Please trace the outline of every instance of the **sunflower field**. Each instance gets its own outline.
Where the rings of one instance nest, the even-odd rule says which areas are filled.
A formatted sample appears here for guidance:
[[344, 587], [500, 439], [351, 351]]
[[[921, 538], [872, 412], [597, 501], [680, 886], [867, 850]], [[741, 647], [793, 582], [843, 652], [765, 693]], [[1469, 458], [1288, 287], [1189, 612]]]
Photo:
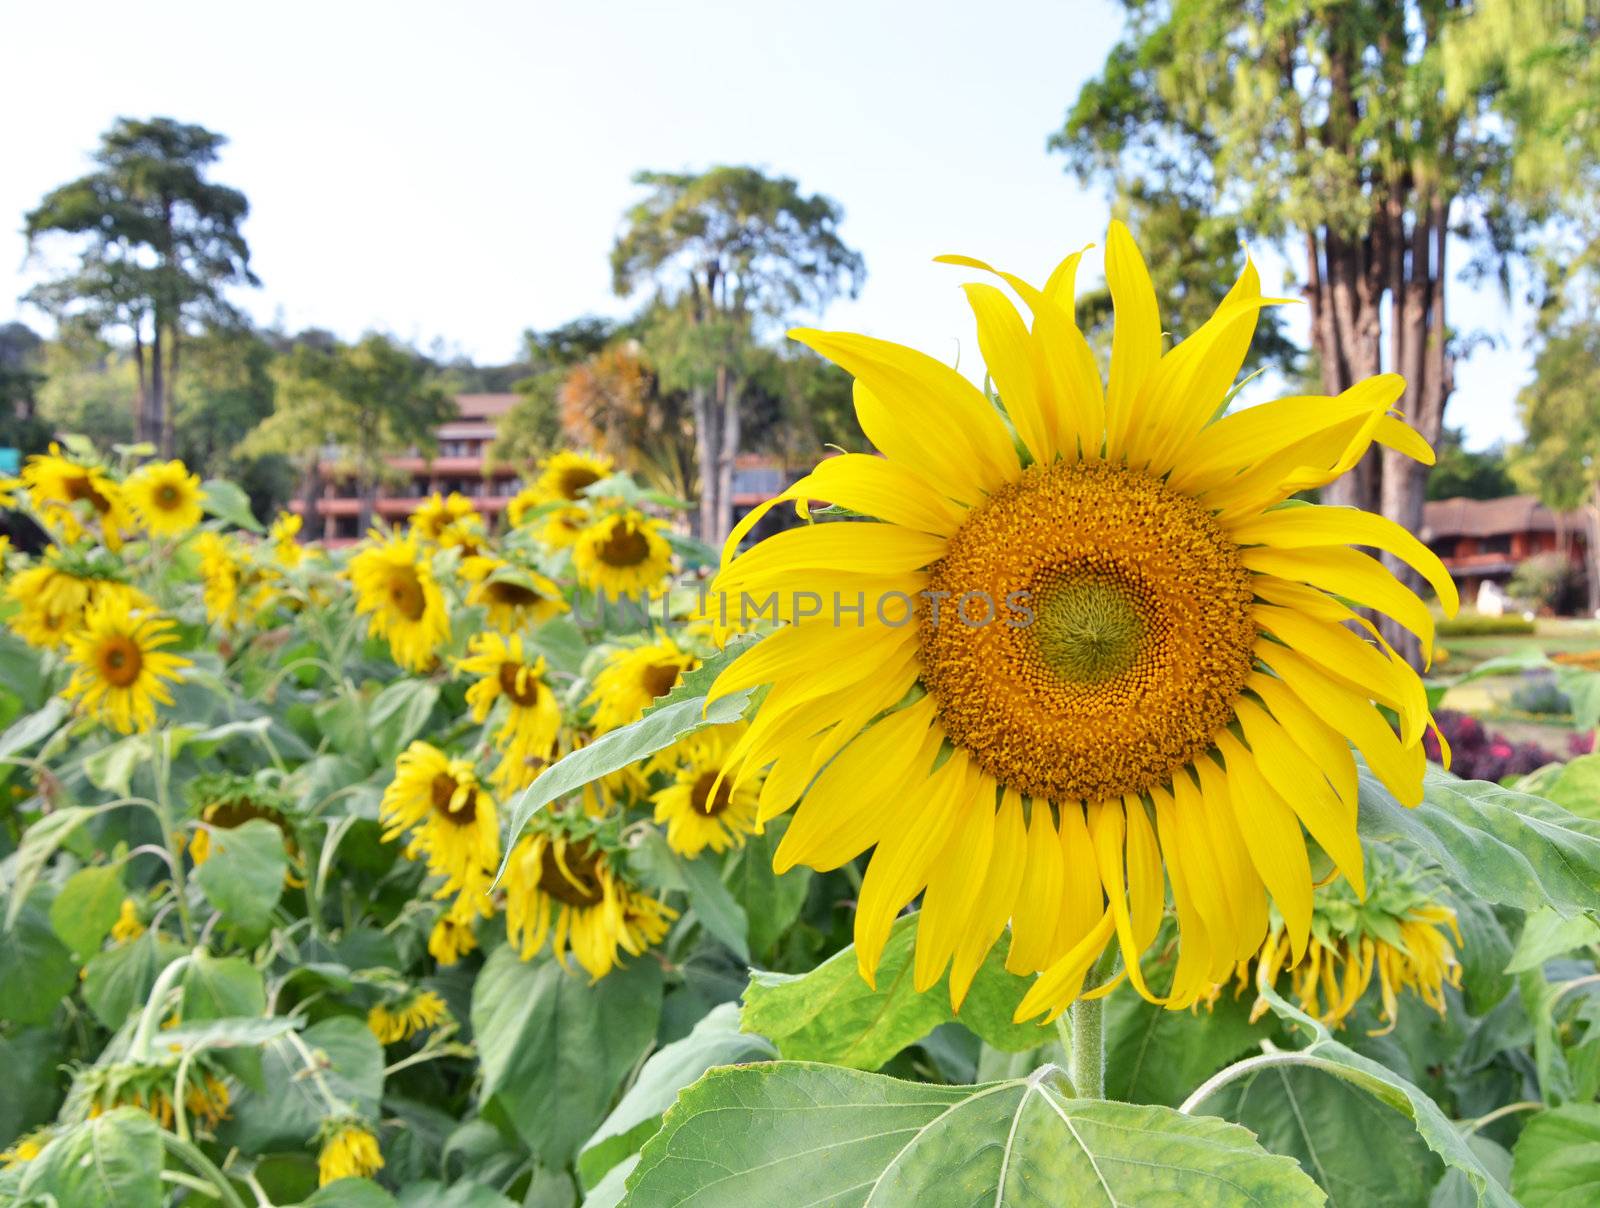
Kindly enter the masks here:
[[[1453, 612], [1454, 586], [1422, 544], [1381, 518], [1295, 499], [1345, 471], [1375, 442], [1424, 461], [1432, 452], [1392, 409], [1403, 386], [1386, 374], [1336, 397], [1226, 408], [1264, 297], [1249, 266], [1212, 321], [1167, 351], [1139, 249], [1117, 225], [1105, 253], [1117, 324], [1107, 373], [1072, 320], [1073, 255], [1039, 288], [1002, 273], [1022, 303], [970, 284], [991, 393], [924, 355], [858, 335], [794, 333], [855, 376], [860, 424], [883, 455], [837, 454], [781, 496], [797, 523], [743, 550], [755, 511], [719, 551], [680, 534], [686, 507], [576, 450], [549, 457], [496, 533], [462, 496], [430, 497], [406, 524], [338, 549], [300, 541], [297, 515], [259, 524], [240, 489], [129, 447], [103, 452], [76, 438], [31, 459], [0, 496], [44, 535], [35, 553], [2, 550], [0, 661], [0, 1203], [70, 1208], [391, 1208], [1078, 1205], [1572, 1205], [1600, 1200], [1600, 757], [1585, 755], [1507, 786], [1461, 780], [1423, 755], [1442, 685], [1419, 677], [1358, 608], [1390, 616], [1431, 651], [1435, 613], [1363, 546], [1409, 562]], [[1562, 681], [1590, 726], [1600, 720], [1600, 674], [1572, 665]]]

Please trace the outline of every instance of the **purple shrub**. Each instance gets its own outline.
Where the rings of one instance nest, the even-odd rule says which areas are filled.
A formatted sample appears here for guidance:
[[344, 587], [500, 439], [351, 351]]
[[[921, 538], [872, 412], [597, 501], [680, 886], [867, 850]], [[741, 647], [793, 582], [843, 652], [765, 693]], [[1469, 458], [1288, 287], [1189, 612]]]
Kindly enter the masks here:
[[[1532, 742], [1514, 743], [1502, 735], [1488, 731], [1475, 717], [1450, 710], [1442, 710], [1435, 714], [1435, 721], [1452, 750], [1452, 771], [1464, 779], [1498, 782], [1508, 777], [1523, 775], [1549, 763], [1561, 761], [1563, 756]], [[1440, 754], [1438, 742], [1430, 730], [1424, 737], [1424, 744], [1429, 760], [1437, 762]]]

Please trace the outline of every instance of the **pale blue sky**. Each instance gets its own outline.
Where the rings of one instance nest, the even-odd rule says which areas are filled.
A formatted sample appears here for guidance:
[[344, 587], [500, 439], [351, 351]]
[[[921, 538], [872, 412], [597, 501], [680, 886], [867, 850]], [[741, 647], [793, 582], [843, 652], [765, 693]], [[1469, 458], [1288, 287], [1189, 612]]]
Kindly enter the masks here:
[[[7, 115], [6, 173], [0, 175], [0, 317], [44, 323], [13, 300], [38, 276], [25, 265], [20, 216], [51, 187], [83, 171], [98, 135], [116, 115], [167, 115], [207, 125], [231, 138], [215, 177], [246, 191], [253, 207], [246, 231], [264, 288], [238, 298], [262, 322], [325, 326], [347, 336], [377, 327], [427, 347], [436, 339], [483, 362], [512, 359], [523, 328], [552, 326], [583, 312], [621, 313], [627, 305], [611, 296], [607, 254], [637, 171], [748, 162], [788, 174], [844, 203], [843, 236], [866, 255], [868, 279], [860, 299], [830, 309], [825, 324], [862, 330], [975, 365], [973, 325], [958, 287], [962, 272], [930, 263], [936, 253], [959, 250], [1028, 276], [1042, 276], [1066, 250], [1101, 240], [1109, 206], [1097, 191], [1081, 189], [1043, 145], [1082, 82], [1097, 70], [1120, 27], [1112, 4], [1005, 0], [738, 2], [441, 3], [283, 0], [270, 6], [183, 2], [49, 5], [0, 0], [0, 18], [13, 53], [0, 81], [0, 111]], [[1503, 347], [1478, 351], [1461, 369], [1449, 415], [1479, 445], [1516, 433], [1512, 396], [1528, 375], [1524, 320], [1490, 289], [1454, 296], [1455, 322], [1497, 334]], [[1269, 253], [1260, 257], [1269, 291], [1283, 268]]]

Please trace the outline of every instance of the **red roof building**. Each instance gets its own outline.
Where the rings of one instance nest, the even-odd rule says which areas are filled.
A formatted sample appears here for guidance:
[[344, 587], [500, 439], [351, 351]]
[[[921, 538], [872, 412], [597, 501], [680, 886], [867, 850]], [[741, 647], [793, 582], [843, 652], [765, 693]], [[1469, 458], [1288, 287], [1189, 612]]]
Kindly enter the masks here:
[[1455, 498], [1425, 503], [1421, 539], [1439, 556], [1458, 585], [1464, 600], [1473, 599], [1485, 580], [1505, 585], [1521, 562], [1537, 554], [1561, 550], [1581, 573], [1587, 573], [1587, 529], [1582, 512], [1557, 513], [1543, 506], [1533, 495], [1515, 495], [1485, 500]]

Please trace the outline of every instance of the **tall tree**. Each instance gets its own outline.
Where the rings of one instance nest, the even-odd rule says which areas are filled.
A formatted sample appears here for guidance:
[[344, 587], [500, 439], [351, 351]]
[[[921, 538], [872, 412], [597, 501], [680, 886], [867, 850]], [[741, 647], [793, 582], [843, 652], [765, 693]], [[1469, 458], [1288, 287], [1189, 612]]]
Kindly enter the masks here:
[[50, 436], [49, 428], [37, 415], [37, 390], [45, 379], [41, 371], [44, 343], [41, 337], [25, 324], [18, 322], [0, 323], [0, 446], [18, 449], [24, 454], [41, 451]]
[[1427, 496], [1429, 500], [1463, 497], [1477, 499], [1491, 499], [1514, 493], [1517, 488], [1510, 472], [1505, 447], [1500, 442], [1485, 450], [1469, 450], [1465, 448], [1463, 429], [1446, 426], [1435, 446], [1436, 462], [1427, 482]]
[[24, 219], [31, 250], [46, 235], [66, 235], [79, 240], [79, 262], [74, 270], [29, 292], [28, 299], [60, 320], [74, 317], [100, 331], [122, 328], [130, 332], [140, 387], [136, 434], [170, 456], [174, 448], [172, 397], [190, 324], [196, 321], [235, 320], [236, 313], [224, 294], [228, 285], [260, 284], [249, 268], [249, 250], [240, 228], [249, 211], [244, 193], [206, 179], [226, 138], [203, 127], [166, 118], [139, 120], [119, 117], [94, 153], [95, 171], [52, 190]]
[[[1330, 395], [1386, 367], [1404, 375], [1409, 385], [1399, 407], [1428, 440], [1437, 440], [1454, 382], [1446, 304], [1449, 234], [1465, 233], [1489, 260], [1508, 251], [1527, 212], [1502, 203], [1511, 173], [1513, 140], [1539, 135], [1516, 127], [1514, 109], [1493, 109], [1505, 82], [1490, 72], [1462, 73], [1447, 88], [1443, 49], [1456, 38], [1474, 36], [1475, 7], [1438, 0], [1354, 0], [1332, 5], [1294, 0], [1124, 0], [1129, 26], [1097, 77], [1084, 88], [1052, 142], [1082, 177], [1105, 179], [1120, 191], [1139, 179], [1186, 195], [1192, 205], [1228, 215], [1248, 234], [1299, 248], [1315, 360]], [[1386, 448], [1323, 491], [1325, 500], [1377, 509], [1410, 528], [1420, 524], [1427, 469]], [[1416, 656], [1416, 644], [1395, 626], [1389, 640]], [[1410, 570], [1389, 559], [1396, 572], [1416, 583]]]
[[571, 368], [598, 353], [614, 338], [618, 329], [613, 321], [595, 316], [583, 316], [548, 331], [525, 330], [523, 337], [525, 374], [513, 383], [513, 389], [519, 396], [518, 402], [499, 420], [489, 456], [495, 461], [530, 464], [560, 446], [564, 439], [560, 390]]
[[682, 391], [665, 391], [644, 347], [634, 338], [619, 340], [568, 369], [559, 391], [561, 429], [575, 443], [599, 449], [613, 456], [620, 466], [672, 494], [687, 497], [693, 486], [696, 461], [695, 431], [688, 400]]
[[862, 258], [837, 234], [842, 212], [837, 202], [820, 194], [804, 195], [793, 178], [767, 175], [751, 167], [719, 166], [700, 174], [643, 172], [634, 177], [647, 195], [626, 213], [624, 230], [612, 250], [613, 285], [618, 296], [629, 296], [646, 283], [653, 285], [662, 317], [653, 343], [664, 385], [688, 392], [694, 417], [700, 496], [698, 531], [703, 540], [717, 541], [732, 528], [732, 472], [740, 445], [741, 405], [752, 372], [751, 351], [765, 332], [799, 310], [819, 312], [842, 292], [854, 297], [865, 274]]

